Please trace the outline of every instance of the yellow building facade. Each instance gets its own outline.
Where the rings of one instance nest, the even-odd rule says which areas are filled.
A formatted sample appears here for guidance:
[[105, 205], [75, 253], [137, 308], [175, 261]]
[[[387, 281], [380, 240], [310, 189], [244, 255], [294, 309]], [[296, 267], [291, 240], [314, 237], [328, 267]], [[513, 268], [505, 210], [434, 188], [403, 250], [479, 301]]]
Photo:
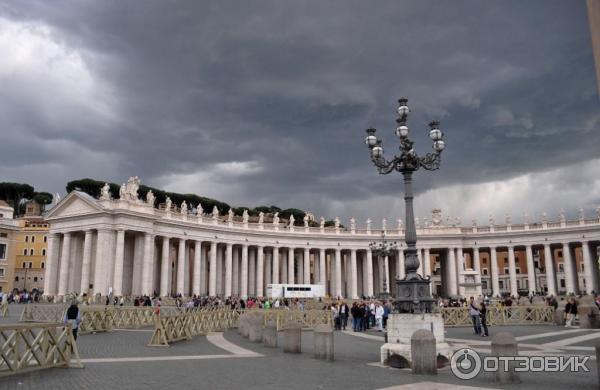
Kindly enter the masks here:
[[35, 289], [42, 290], [44, 285], [44, 276], [46, 260], [47, 245], [49, 225], [41, 216], [27, 216], [17, 220], [19, 224], [19, 231], [16, 235], [16, 255], [14, 275], [14, 287], [20, 291], [24, 290], [31, 291]]

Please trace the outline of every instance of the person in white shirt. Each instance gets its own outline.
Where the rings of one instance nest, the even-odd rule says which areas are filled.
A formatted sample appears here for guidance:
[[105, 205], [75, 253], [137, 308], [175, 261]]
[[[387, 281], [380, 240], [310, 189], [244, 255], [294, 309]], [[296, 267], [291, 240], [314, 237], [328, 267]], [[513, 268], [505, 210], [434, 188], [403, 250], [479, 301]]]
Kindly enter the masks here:
[[384, 309], [382, 305], [377, 304], [375, 308], [375, 315], [376, 325], [379, 331], [382, 332], [383, 330], [383, 321]]

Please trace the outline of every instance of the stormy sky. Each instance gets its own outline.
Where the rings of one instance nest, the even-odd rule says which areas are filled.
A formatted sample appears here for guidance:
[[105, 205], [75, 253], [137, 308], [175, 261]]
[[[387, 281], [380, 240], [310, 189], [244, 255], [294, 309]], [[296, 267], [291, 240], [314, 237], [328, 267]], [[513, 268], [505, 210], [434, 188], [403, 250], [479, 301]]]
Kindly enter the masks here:
[[447, 140], [440, 171], [415, 173], [416, 214], [424, 218], [434, 206], [470, 225], [472, 217], [485, 224], [491, 212], [500, 223], [507, 212], [517, 222], [525, 211], [538, 218], [544, 210], [554, 219], [561, 207], [573, 218], [581, 206], [590, 218], [600, 204], [600, 111], [585, 0], [410, 1], [17, 1], [0, 1], [0, 181], [28, 182], [40, 190], [64, 193], [67, 180], [88, 177], [120, 183], [135, 174], [150, 186], [216, 198], [237, 206], [277, 205], [282, 208], [295, 207], [332, 218], [339, 214], [343, 223], [350, 217], [395, 220], [403, 215], [401, 174], [378, 176], [363, 142], [366, 127], [375, 126], [389, 158], [399, 146], [394, 134], [397, 98], [407, 96], [411, 110], [408, 123], [419, 154], [431, 151], [426, 123], [438, 118]]

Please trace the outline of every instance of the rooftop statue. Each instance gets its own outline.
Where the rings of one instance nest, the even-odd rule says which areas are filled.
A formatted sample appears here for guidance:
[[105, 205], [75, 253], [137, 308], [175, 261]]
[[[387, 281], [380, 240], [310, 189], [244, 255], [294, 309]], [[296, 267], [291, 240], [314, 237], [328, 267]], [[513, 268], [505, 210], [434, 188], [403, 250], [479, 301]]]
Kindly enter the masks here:
[[108, 183], [105, 183], [101, 190], [101, 194], [100, 199], [103, 200], [111, 200], [110, 187]]
[[279, 214], [277, 211], [274, 215], [273, 219], [273, 223], [274, 225], [278, 225], [280, 222]]
[[217, 218], [218, 220], [219, 212], [219, 211], [216, 205], [213, 206], [212, 214], [212, 218], [216, 220]]
[[156, 198], [152, 191], [153, 190], [149, 190], [146, 194], [146, 203], [151, 206], [154, 206], [155, 200]]
[[228, 222], [233, 222], [234, 214], [233, 210], [230, 208], [228, 212]]
[[259, 213], [259, 217], [258, 222], [259, 224], [263, 224], [264, 222], [264, 213], [262, 211]]
[[356, 221], [354, 217], [351, 217], [350, 220], [350, 229], [353, 231], [357, 230], [356, 229]]
[[306, 212], [303, 218], [304, 226], [304, 227], [308, 228], [309, 226], [309, 218], [307, 213]]
[[180, 208], [181, 207], [180, 213], [184, 215], [187, 215], [188, 213], [188, 207], [186, 201], [182, 201]]
[[249, 215], [247, 210], [245, 208], [242, 215], [243, 219], [243, 223], [246, 224], [248, 223], [249, 219]]
[[167, 196], [166, 201], [165, 210], [169, 212], [171, 211], [172, 207], [172, 202], [169, 196], [168, 198]]

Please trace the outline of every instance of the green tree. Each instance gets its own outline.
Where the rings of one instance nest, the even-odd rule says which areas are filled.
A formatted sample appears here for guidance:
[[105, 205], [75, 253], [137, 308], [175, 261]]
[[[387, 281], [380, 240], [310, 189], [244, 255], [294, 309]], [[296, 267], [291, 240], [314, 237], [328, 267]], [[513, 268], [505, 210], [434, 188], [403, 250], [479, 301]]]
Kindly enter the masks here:
[[46, 206], [52, 203], [53, 199], [53, 195], [47, 192], [35, 192], [34, 196], [33, 197], [33, 201], [41, 205], [42, 209], [43, 210], [44, 210]]
[[34, 194], [34, 187], [28, 184], [20, 183], [2, 182], [0, 185], [0, 199], [6, 200], [14, 209], [15, 213], [18, 217], [22, 212], [21, 207], [23, 201], [28, 200], [33, 198]]

